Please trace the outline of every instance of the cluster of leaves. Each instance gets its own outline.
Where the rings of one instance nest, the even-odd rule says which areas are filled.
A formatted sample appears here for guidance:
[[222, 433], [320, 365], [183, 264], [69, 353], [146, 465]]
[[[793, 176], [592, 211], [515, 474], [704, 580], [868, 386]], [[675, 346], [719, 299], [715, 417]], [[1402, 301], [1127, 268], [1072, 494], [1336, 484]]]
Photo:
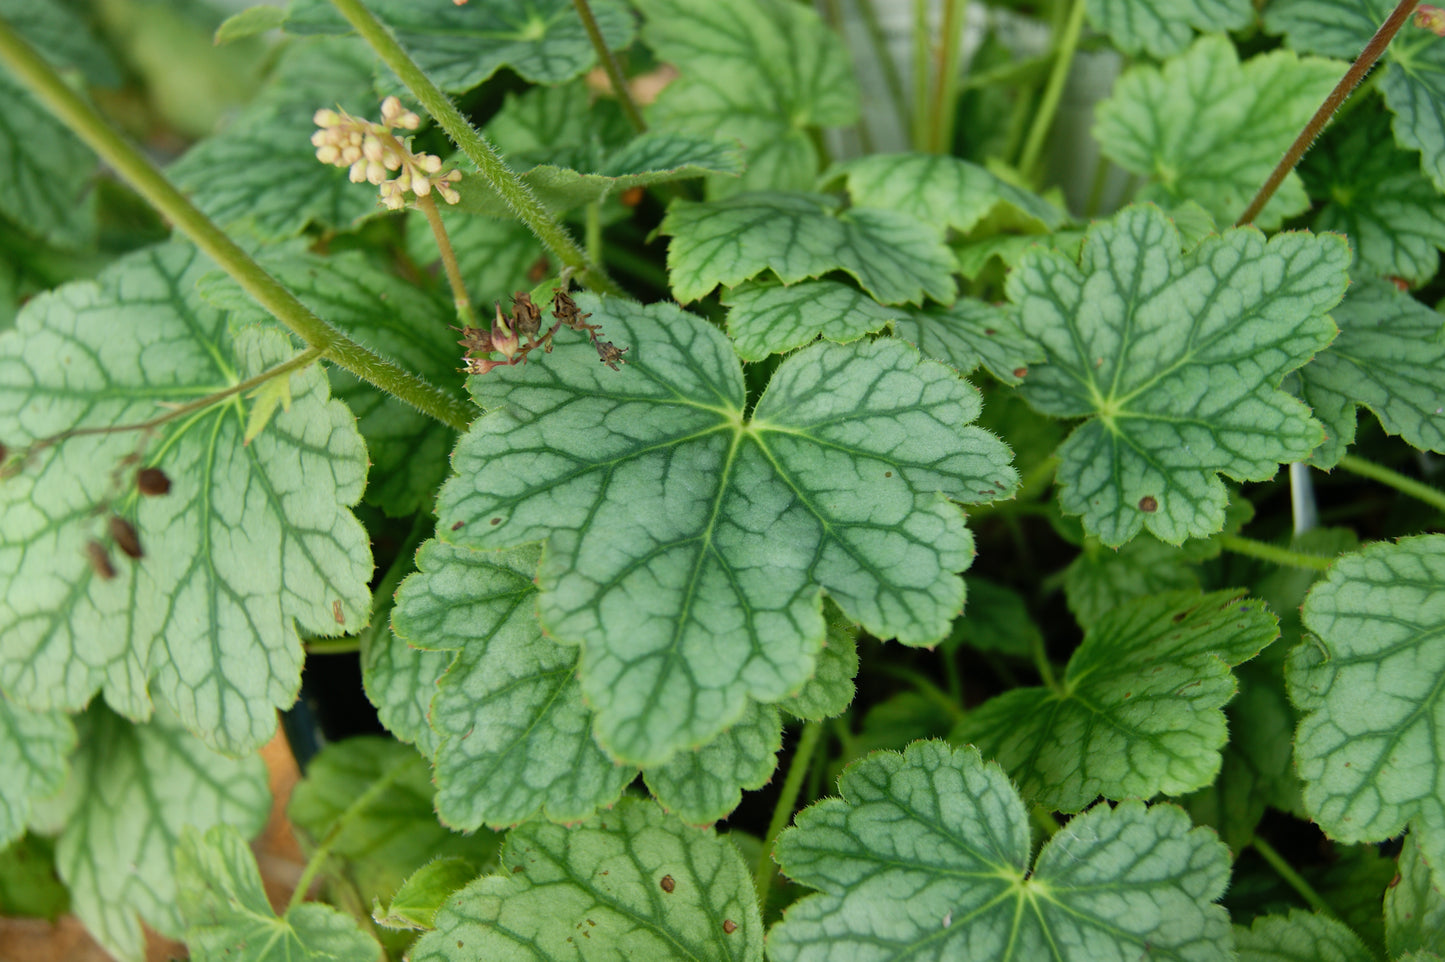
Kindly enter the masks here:
[[[1390, 9], [1375, 0], [1057, 0], [1053, 46], [1042, 59], [1011, 46], [1017, 14], [992, 6], [966, 82], [930, 85], [920, 49], [915, 131], [958, 130], [947, 151], [851, 149], [835, 129], [880, 130], [854, 77], [893, 71], [888, 55], [793, 0], [367, 0], [369, 9], [519, 173], [501, 181], [464, 150], [456, 207], [395, 212], [313, 154], [311, 116], [321, 106], [367, 116], [386, 95], [425, 101], [328, 0], [242, 11], [217, 33], [266, 75], [250, 102], [166, 168], [166, 176], [318, 318], [475, 408], [464, 431], [312, 354], [234, 278], [143, 208], [21, 81], [0, 65], [0, 125], [15, 145], [0, 161], [0, 491], [0, 911], [75, 914], [117, 959], [144, 957], [144, 925], [186, 941], [195, 959], [933, 959], [1445, 959], [1445, 541], [1437, 455], [1445, 453], [1445, 283], [1445, 39], [1406, 26], [1380, 72], [1248, 227], [1228, 227]], [[270, 799], [259, 757], [318, 650], [352, 652], [387, 736], [344, 739], [315, 756], [289, 807], [325, 900], [272, 906], [248, 844]], [[161, 91], [105, 4], [0, 0], [0, 56], [12, 30], [112, 109]], [[1018, 146], [1027, 122], [1046, 130], [1083, 24], [1091, 42], [1134, 57], [1095, 110], [1096, 191], [1060, 190]], [[622, 57], [637, 90], [670, 77], [636, 129], [597, 65], [599, 43]], [[587, 239], [583, 272], [512, 217], [568, 224]], [[457, 305], [506, 299], [512, 314], [456, 342]], [[625, 294], [566, 291], [605, 265]], [[1118, 170], [1130, 174], [1115, 210], [1100, 206]], [[416, 141], [441, 156], [454, 148], [430, 125]]]

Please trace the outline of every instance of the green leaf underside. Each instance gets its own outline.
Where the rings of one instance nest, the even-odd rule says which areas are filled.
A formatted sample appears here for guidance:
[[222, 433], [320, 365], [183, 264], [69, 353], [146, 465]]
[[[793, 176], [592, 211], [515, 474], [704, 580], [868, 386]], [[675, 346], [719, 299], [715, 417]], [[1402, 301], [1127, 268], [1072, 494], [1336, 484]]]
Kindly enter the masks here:
[[[176, 709], [184, 723], [220, 750], [240, 753], [264, 744], [275, 730], [275, 709], [294, 702], [303, 654], [297, 630], [327, 637], [359, 629], [369, 618], [371, 559], [365, 532], [347, 508], [361, 497], [366, 455], [351, 412], [329, 398], [324, 376], [313, 367], [291, 375], [293, 400], [248, 447], [241, 444], [248, 402], [238, 397], [160, 428], [142, 463], [162, 466], [173, 486], [165, 497], [137, 498], [129, 468], [119, 471], [121, 490], [112, 489], [112, 471], [138, 448], [135, 432], [74, 438], [39, 452], [22, 473], [0, 485], [7, 537], [0, 547], [0, 569], [12, 572], [0, 601], [0, 684], [14, 700], [35, 709], [79, 709], [100, 689], [110, 705], [131, 718], [147, 718], [152, 694]], [[287, 339], [272, 331], [228, 332], [227, 315], [205, 304], [192, 288], [211, 265], [188, 247], [170, 245], [131, 254], [102, 273], [98, 282], [73, 283], [32, 301], [0, 345], [0, 433], [11, 445], [75, 428], [134, 423], [156, 416], [161, 403], [185, 403], [253, 375], [291, 356]], [[112, 508], [133, 520], [147, 554], [137, 563], [112, 550], [116, 577], [104, 581], [87, 562], [86, 541], [108, 538], [93, 506], [114, 497]]]
[[634, 0], [646, 20], [641, 36], [660, 59], [677, 65], [682, 77], [669, 84], [648, 112], [649, 121], [658, 129], [687, 130], [743, 143], [746, 169], [740, 179], [714, 178], [708, 188], [710, 196], [760, 189], [801, 190], [812, 187], [819, 165], [811, 127], [851, 125], [858, 117], [858, 90], [844, 44], [810, 8], [783, 0]]
[[173, 848], [186, 826], [204, 830], [220, 824], [233, 826], [247, 838], [259, 832], [271, 807], [265, 769], [258, 755], [235, 759], [216, 754], [187, 733], [162, 710], [146, 725], [132, 725], [98, 704], [78, 720], [80, 748], [73, 760], [73, 773], [59, 804], [66, 817], [55, 855], [59, 872], [71, 891], [72, 909], [102, 946], [124, 962], [139, 962], [147, 956], [139, 919], [163, 934], [180, 937], [183, 926], [176, 899], [183, 889], [175, 875]]
[[[368, 7], [396, 35], [397, 39], [438, 86], [451, 93], [461, 93], [482, 83], [503, 67], [509, 67], [526, 81], [557, 85], [580, 75], [595, 64], [596, 54], [573, 5], [567, 0], [489, 0], [459, 6], [448, 0], [369, 0]], [[327, 0], [296, 0], [284, 28], [293, 33], [350, 33], [350, 26]], [[614, 51], [628, 47], [633, 37], [632, 19], [625, 7], [614, 0], [592, 0], [590, 5], [607, 46]]]
[[1011, 589], [983, 578], [969, 576], [966, 580], [968, 596], [968, 614], [956, 621], [951, 636], [945, 644], [947, 650], [964, 643], [978, 651], [995, 652], [1028, 658], [1036, 644], [1043, 644], [1042, 634], [1030, 617], [1027, 603], [1021, 595]]
[[1342, 132], [1308, 154], [1302, 171], [1314, 194], [1328, 201], [1314, 220], [1316, 231], [1337, 231], [1348, 234], [1356, 259], [1355, 276], [1367, 275], [1397, 277], [1419, 285], [1435, 275], [1439, 262], [1438, 248], [1445, 248], [1445, 199], [1420, 172], [1417, 156], [1388, 146], [1388, 119], [1382, 112], [1363, 110]]
[[[1288, 51], [1276, 51], [1239, 63], [1234, 46], [1225, 36], [1203, 36], [1186, 53], [1158, 67], [1138, 66], [1120, 77], [1110, 98], [1099, 104], [1094, 134], [1108, 156], [1125, 169], [1152, 179], [1139, 195], [1139, 200], [1156, 200], [1167, 205], [1193, 199], [1223, 224], [1238, 217], [1301, 128], [1345, 71], [1345, 64], [1316, 58], [1300, 58]], [[1291, 173], [1254, 222], [1263, 230], [1278, 228], [1284, 218], [1307, 209], [1309, 201], [1299, 175]]]
[[363, 118], [377, 113], [369, 51], [357, 41], [327, 39], [290, 45], [284, 52], [267, 89], [224, 130], [198, 143], [167, 170], [168, 175], [201, 210], [223, 227], [242, 227], [267, 241], [293, 236], [313, 223], [332, 228], [345, 228], [380, 209], [375, 187], [350, 182], [346, 171], [318, 162], [310, 137], [316, 130], [312, 115], [321, 106], [339, 106]]
[[706, 960], [762, 961], [763, 931], [751, 878], [735, 846], [710, 831], [688, 827], [647, 800], [624, 798], [615, 809], [573, 828], [530, 822], [511, 832], [503, 852], [502, 874], [480, 878], [452, 898], [436, 916], [436, 930], [422, 937], [409, 954], [413, 962], [454, 962], [569, 959]]
[[1066, 219], [1063, 212], [1031, 192], [1013, 186], [982, 167], [956, 157], [922, 153], [872, 154], [835, 165], [830, 174], [845, 177], [849, 194], [855, 205], [897, 211], [939, 228], [967, 233], [996, 208], [1006, 205], [1045, 231], [1062, 226]]
[[1286, 916], [1273, 915], [1257, 917], [1249, 928], [1235, 926], [1234, 933], [1239, 962], [1373, 962], [1374, 957], [1350, 928], [1339, 920], [1294, 909]]
[[69, 766], [68, 757], [75, 744], [76, 736], [70, 718], [62, 712], [31, 712], [17, 706], [0, 695], [0, 771], [5, 774], [0, 780], [0, 850], [24, 835], [33, 802], [55, 795], [62, 789]]
[[1409, 823], [1428, 863], [1445, 867], [1445, 767], [1437, 749], [1440, 729], [1445, 726], [1445, 547], [1445, 536], [1434, 535], [1372, 545], [1335, 563], [1324, 580], [1313, 587], [1303, 606], [1303, 625], [1316, 636], [1296, 649], [1286, 672], [1291, 696], [1303, 715], [1295, 740], [1296, 767], [1305, 784], [1304, 799], [1308, 812], [1327, 834], [1345, 842], [1379, 841], [1399, 834]]
[[921, 303], [925, 296], [946, 303], [954, 301], [953, 256], [929, 228], [912, 217], [892, 211], [857, 207], [839, 212], [835, 200], [818, 194], [765, 192], [741, 194], [710, 202], [674, 201], [659, 230], [670, 235], [667, 262], [674, 295], [684, 303], [703, 297], [720, 284], [730, 288], [769, 269], [787, 285], [840, 269], [850, 275], [876, 300], [885, 304]]
[[1422, 859], [1419, 845], [1414, 835], [1407, 835], [1398, 860], [1398, 878], [1385, 892], [1384, 907], [1386, 940], [1391, 956], [1401, 956], [1412, 951], [1427, 951], [1445, 955], [1445, 897], [1442, 893], [1440, 875], [1432, 875], [1430, 866]]
[[823, 892], [795, 903], [768, 935], [768, 954], [776, 962], [834, 959], [996, 960], [1000, 962], [1051, 959], [1067, 962], [1133, 962], [1142, 956], [1204, 962], [1228, 957], [1230, 936], [1226, 911], [1212, 903], [1224, 891], [1229, 869], [1228, 852], [1208, 830], [1192, 828], [1183, 812], [1174, 806], [1126, 802], [1113, 809], [1101, 805], [1072, 820], [1043, 846], [1030, 872], [1028, 815], [1018, 795], [997, 765], [983, 763], [975, 750], [929, 740], [911, 745], [902, 753], [877, 753], [847, 768], [840, 782], [841, 797], [808, 807], [779, 839], [775, 855], [786, 876]]
[[777, 707], [749, 704], [741, 721], [698, 750], [677, 753], [668, 762], [644, 771], [644, 781], [663, 809], [690, 825], [708, 824], [734, 810], [741, 799], [741, 790], [756, 790], [769, 781], [777, 765], [776, 756], [781, 747], [781, 720]]
[[245, 839], [229, 826], [215, 826], [203, 834], [193, 829], [184, 832], [176, 851], [177, 899], [185, 925], [185, 940], [196, 962], [372, 962], [382, 957], [381, 948], [373, 938], [359, 929], [354, 919], [337, 909], [315, 902], [301, 903], [278, 918], [268, 900], [256, 861]]
[[873, 635], [915, 645], [941, 640], [962, 603], [960, 571], [970, 563], [973, 544], [958, 510], [939, 495], [968, 502], [1006, 497], [1018, 483], [1002, 443], [969, 423], [979, 412], [977, 393], [948, 368], [920, 359], [914, 349], [890, 338], [849, 349], [821, 343], [784, 360], [750, 418], [744, 420], [743, 374], [724, 335], [674, 306], [582, 299], [607, 338], [630, 347], [627, 364], [617, 373], [602, 367], [587, 342], [563, 337], [546, 363], [500, 369], [470, 383], [487, 415], [476, 422], [453, 456], [457, 476], [441, 489], [439, 530], [444, 538], [468, 547], [491, 548], [545, 540], [538, 607], [545, 630], [564, 644], [581, 644], [582, 691], [597, 713], [596, 736], [616, 757], [645, 766], [663, 763], [679, 750], [703, 744], [741, 718], [748, 698], [767, 704], [785, 699], [811, 676], [823, 638], [822, 591]]
[[1184, 256], [1174, 227], [1156, 208], [1141, 205], [1090, 228], [1078, 264], [1054, 251], [1031, 250], [1006, 284], [1022, 330], [1042, 345], [1047, 363], [1032, 371], [1019, 391], [1038, 411], [1057, 417], [1089, 417], [1059, 448], [1060, 504], [1106, 545], [1119, 546], [1145, 528], [1168, 544], [1211, 534], [1223, 527], [1227, 494], [1219, 473], [1238, 480], [1264, 480], [1275, 474], [1279, 463], [1304, 459], [1323, 439], [1323, 431], [1302, 403], [1277, 389], [1283, 377], [1329, 343], [1337, 331], [1326, 313], [1339, 300], [1347, 283], [1348, 247], [1340, 237], [1282, 233], [1268, 241], [1254, 229], [1235, 229], [1207, 239]]
[[1175, 546], [1167, 545], [1144, 533], [1117, 549], [1109, 549], [1091, 540], [1065, 570], [1064, 588], [1068, 607], [1081, 627], [1089, 628], [1108, 612], [1130, 600], [1171, 591], [1198, 590], [1200, 583], [1193, 559]]
[[1305, 400], [1317, 409], [1334, 415], [1325, 421], [1331, 437], [1339, 440], [1333, 459], [1316, 458], [1314, 463], [1323, 468], [1331, 468], [1355, 437], [1356, 405], [1363, 405], [1375, 414], [1388, 434], [1398, 435], [1416, 449], [1445, 452], [1445, 399], [1441, 393], [1441, 372], [1445, 370], [1445, 344], [1437, 336], [1445, 324], [1445, 318], [1383, 280], [1353, 285], [1346, 299], [1331, 314], [1342, 331], [1335, 342], [1299, 372]]
[[1059, 691], [1041, 687], [1016, 689], [994, 698], [967, 715], [953, 736], [976, 745], [985, 756], [997, 760], [1016, 780], [1024, 796], [1054, 811], [1077, 812], [1101, 796], [1112, 799], [1182, 794], [1209, 784], [1218, 772], [1227, 735], [1223, 706], [1237, 691], [1230, 668], [1254, 656], [1278, 635], [1278, 623], [1261, 603], [1242, 600], [1236, 591], [1205, 594], [1178, 592], [1140, 599], [1103, 614], [1071, 658]]
[[1091, 24], [1110, 36], [1116, 46], [1125, 53], [1138, 54], [1141, 50], [1156, 58], [1164, 58], [1180, 53], [1189, 45], [1196, 31], [1215, 32], [1244, 29], [1254, 20], [1254, 7], [1249, 0], [1114, 0], [1087, 0], [1087, 14]]
[[[1429, 31], [1407, 24], [1385, 51], [1386, 62], [1379, 83], [1385, 103], [1394, 116], [1393, 128], [1396, 141], [1405, 148], [1421, 151], [1421, 169], [1440, 188], [1445, 189], [1445, 83], [1445, 43]], [[1265, 9], [1264, 26], [1269, 32], [1284, 34], [1293, 49], [1335, 57], [1354, 59], [1396, 6], [1388, 0], [1275, 0]]]
[[477, 871], [468, 860], [454, 857], [446, 857], [436, 859], [419, 868], [397, 891], [389, 906], [382, 912], [378, 903], [373, 912], [373, 920], [387, 928], [428, 930], [433, 928], [436, 914], [448, 898], [477, 877]]

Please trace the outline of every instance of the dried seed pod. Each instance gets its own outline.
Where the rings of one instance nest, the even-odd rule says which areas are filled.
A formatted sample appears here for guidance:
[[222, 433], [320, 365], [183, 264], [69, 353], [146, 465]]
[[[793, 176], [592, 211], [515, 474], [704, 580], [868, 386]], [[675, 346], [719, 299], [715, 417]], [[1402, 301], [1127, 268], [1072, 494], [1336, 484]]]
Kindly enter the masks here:
[[132, 559], [138, 560], [143, 557], [143, 552], [136, 529], [126, 520], [118, 516], [112, 515], [109, 520], [109, 531], [116, 544], [122, 552]]
[[552, 308], [554, 317], [574, 330], [583, 331], [596, 330], [597, 326], [585, 324], [586, 318], [591, 317], [590, 313], [582, 313], [566, 290], [557, 290], [554, 294]]
[[595, 344], [600, 360], [614, 371], [619, 370], [619, 365], [626, 362], [622, 356], [629, 348], [618, 348], [610, 341], [600, 341]]
[[671, 875], [664, 875], [659, 882], [661, 889], [665, 892], [671, 894], [675, 889], [675, 881]]
[[528, 293], [519, 291], [513, 295], [513, 327], [518, 336], [525, 338], [530, 342], [534, 341], [536, 336], [540, 329], [541, 311], [532, 301]]
[[491, 331], [472, 327], [465, 327], [460, 329], [452, 328], [460, 331], [464, 336], [457, 343], [465, 348], [466, 354], [491, 352], [492, 348]]
[[88, 541], [85, 547], [86, 554], [94, 573], [103, 580], [110, 580], [114, 578], [116, 573], [105, 547], [93, 539]]
[[136, 474], [136, 486], [140, 493], [147, 496], [158, 496], [167, 494], [170, 490], [171, 484], [170, 480], [163, 470], [153, 467], [140, 469]]

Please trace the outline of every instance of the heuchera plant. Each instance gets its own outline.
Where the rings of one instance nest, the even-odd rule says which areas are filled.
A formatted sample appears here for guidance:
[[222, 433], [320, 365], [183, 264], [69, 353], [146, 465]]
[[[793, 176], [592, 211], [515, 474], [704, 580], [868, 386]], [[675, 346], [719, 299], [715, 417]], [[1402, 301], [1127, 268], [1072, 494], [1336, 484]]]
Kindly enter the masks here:
[[[145, 924], [209, 960], [997, 960], [1079, 962], [1445, 959], [1445, 365], [1439, 256], [1445, 237], [1445, 13], [1406, 0], [1054, 0], [1035, 7], [912, 4], [913, 51], [899, 64], [873, 0], [471, 0], [299, 0], [237, 13], [216, 38], [266, 56], [260, 89], [225, 124], [158, 169], [93, 104], [134, 126], [138, 109], [110, 89], [135, 74], [102, 3], [0, 1], [0, 732], [0, 908], [13, 915], [73, 912], [117, 959], [143, 959]], [[366, 693], [390, 735], [339, 740], [312, 759], [288, 809], [310, 861], [288, 905], [270, 903], [249, 845], [270, 808], [260, 749], [323, 653], [359, 658]], [[1071, 70], [1082, 63], [1120, 71], [1091, 115], [1098, 160], [1059, 123]]]

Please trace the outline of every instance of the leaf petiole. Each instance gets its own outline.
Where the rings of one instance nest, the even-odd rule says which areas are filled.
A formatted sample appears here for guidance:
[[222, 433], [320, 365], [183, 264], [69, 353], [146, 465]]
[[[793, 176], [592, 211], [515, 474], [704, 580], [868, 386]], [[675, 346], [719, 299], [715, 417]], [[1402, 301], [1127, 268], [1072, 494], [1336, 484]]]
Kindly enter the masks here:
[[1257, 834], [1249, 843], [1256, 851], [1295, 892], [1318, 913], [1338, 921], [1342, 921], [1333, 909], [1313, 887], [1266, 841]]
[[592, 12], [588, 0], [572, 0], [597, 55], [599, 62], [604, 69], [625, 116], [636, 132], [640, 134], [646, 132], [647, 125], [638, 108], [614, 54], [607, 46]]
[[1445, 493], [1434, 487], [1415, 480], [1391, 469], [1354, 455], [1346, 454], [1338, 461], [1338, 466], [1353, 473], [1381, 482], [1405, 494], [1424, 502], [1445, 513]]
[[804, 779], [809, 771], [811, 757], [816, 748], [823, 730], [822, 722], [816, 720], [805, 722], [789, 765], [788, 772], [772, 815], [755, 871], [755, 884], [760, 910], [765, 910], [771, 885], [778, 872], [772, 856], [777, 839], [793, 815]]
[[1234, 534], [1224, 533], [1219, 536], [1219, 543], [1226, 550], [1256, 558], [1278, 565], [1309, 570], [1327, 571], [1335, 559], [1297, 551]]
[[1049, 131], [1052, 126], [1080, 37], [1086, 4], [1083, 0], [1073, 0], [1069, 15], [1061, 34], [1056, 35], [1053, 51], [1054, 61], [1040, 102], [1016, 167], [1026, 177], [1031, 177], [1040, 157]]

